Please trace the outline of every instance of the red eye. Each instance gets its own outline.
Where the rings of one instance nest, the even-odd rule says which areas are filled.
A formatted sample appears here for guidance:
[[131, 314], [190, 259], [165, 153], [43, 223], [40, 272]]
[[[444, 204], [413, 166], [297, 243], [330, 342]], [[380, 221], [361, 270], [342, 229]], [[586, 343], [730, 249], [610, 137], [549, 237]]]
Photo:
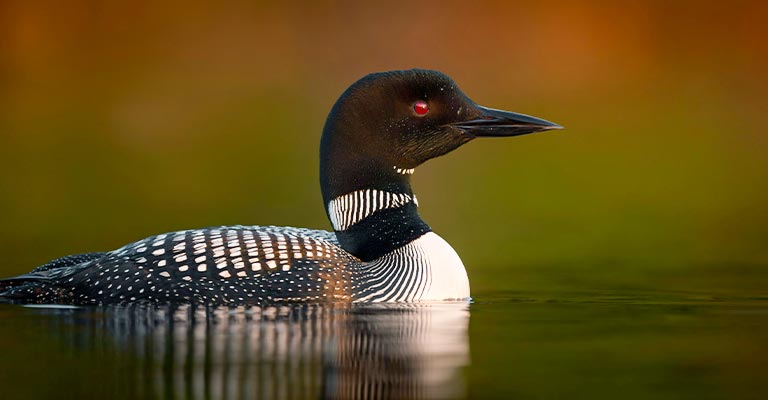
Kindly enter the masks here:
[[429, 106], [426, 101], [420, 100], [415, 103], [413, 107], [414, 111], [417, 115], [422, 116], [426, 115], [429, 111]]

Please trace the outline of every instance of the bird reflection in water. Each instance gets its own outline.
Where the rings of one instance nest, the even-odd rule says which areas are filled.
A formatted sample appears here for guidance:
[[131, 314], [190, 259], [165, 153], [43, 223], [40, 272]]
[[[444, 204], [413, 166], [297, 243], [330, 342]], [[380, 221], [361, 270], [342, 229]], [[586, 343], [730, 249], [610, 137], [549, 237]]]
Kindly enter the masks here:
[[383, 399], [390, 398], [464, 398], [462, 370], [469, 360], [468, 336], [469, 306], [465, 303], [424, 304], [352, 305], [347, 304], [252, 307], [154, 306], [136, 304], [83, 310], [49, 310], [58, 316], [50, 320], [57, 325], [78, 326], [78, 329], [56, 329], [82, 349], [101, 351], [113, 347], [125, 357], [118, 368], [126, 387], [141, 398], [261, 398], [298, 399], [325, 398]]

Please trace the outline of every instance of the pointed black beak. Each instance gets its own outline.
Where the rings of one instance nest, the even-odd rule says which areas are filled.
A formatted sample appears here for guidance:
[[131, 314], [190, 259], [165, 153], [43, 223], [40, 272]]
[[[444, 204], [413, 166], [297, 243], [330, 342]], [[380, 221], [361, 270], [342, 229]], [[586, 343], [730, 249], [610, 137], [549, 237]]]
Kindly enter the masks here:
[[560, 125], [541, 119], [523, 114], [477, 106], [481, 114], [477, 117], [467, 121], [463, 121], [452, 124], [455, 127], [463, 130], [470, 135], [477, 137], [502, 137], [515, 136], [544, 131], [564, 128]]

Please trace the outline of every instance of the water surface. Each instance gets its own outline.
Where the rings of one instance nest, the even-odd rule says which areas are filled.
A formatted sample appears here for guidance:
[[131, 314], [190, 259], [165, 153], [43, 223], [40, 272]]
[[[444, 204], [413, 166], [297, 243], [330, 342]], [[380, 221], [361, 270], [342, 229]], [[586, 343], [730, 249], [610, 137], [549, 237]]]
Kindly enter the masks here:
[[0, 339], [4, 345], [0, 376], [5, 398], [276, 398], [299, 399], [324, 398], [692, 398], [764, 398], [768, 385], [768, 297], [715, 297], [703, 294], [658, 293], [541, 294], [501, 293], [480, 297], [473, 304], [271, 306], [226, 308], [193, 306], [33, 307], [0, 304]]

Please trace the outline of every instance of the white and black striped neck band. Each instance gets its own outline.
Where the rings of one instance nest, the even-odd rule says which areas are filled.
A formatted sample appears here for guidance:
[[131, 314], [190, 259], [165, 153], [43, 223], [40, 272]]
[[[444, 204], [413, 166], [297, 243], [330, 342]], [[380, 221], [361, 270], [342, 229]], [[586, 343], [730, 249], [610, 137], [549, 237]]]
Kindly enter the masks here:
[[331, 201], [328, 206], [328, 212], [332, 225], [336, 231], [343, 231], [348, 229], [353, 225], [381, 210], [400, 207], [412, 202], [418, 207], [418, 202], [414, 194], [396, 193], [372, 189], [356, 191], [337, 197]]

